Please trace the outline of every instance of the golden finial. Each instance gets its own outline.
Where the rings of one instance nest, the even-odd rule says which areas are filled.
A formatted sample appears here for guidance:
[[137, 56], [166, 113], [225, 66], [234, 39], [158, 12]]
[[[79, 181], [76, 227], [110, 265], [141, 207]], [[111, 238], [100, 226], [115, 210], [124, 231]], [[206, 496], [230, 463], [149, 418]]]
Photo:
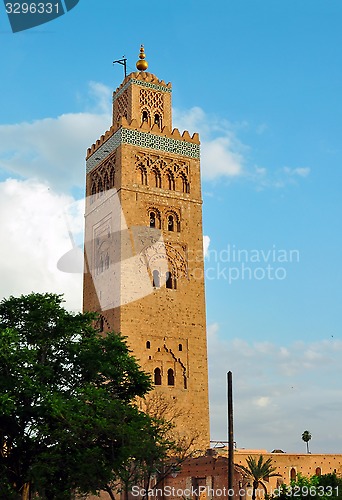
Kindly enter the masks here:
[[141, 45], [140, 50], [139, 59], [136, 64], [137, 69], [140, 71], [146, 71], [148, 67], [148, 63], [149, 62], [145, 61], [146, 56], [144, 51], [144, 47], [145, 46]]

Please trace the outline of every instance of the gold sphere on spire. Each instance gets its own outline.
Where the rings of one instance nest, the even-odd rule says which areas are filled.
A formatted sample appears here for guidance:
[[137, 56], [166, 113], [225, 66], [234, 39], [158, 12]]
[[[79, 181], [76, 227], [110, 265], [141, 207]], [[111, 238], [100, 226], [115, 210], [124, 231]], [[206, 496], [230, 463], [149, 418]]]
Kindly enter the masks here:
[[146, 56], [144, 51], [144, 47], [145, 46], [141, 45], [140, 50], [139, 59], [136, 63], [136, 68], [140, 71], [146, 71], [148, 67], [148, 63], [149, 62], [145, 61]]

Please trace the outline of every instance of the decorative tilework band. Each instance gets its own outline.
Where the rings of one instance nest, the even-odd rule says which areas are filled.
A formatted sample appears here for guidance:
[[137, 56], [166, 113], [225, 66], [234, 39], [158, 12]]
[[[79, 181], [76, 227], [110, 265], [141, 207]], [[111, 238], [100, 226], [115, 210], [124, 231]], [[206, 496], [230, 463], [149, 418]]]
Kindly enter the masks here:
[[131, 79], [118, 91], [113, 96], [113, 102], [130, 86], [128, 85], [134, 84], [152, 89], [163, 92], [170, 93], [172, 92], [172, 89], [164, 86], [136, 79]]
[[190, 142], [158, 135], [125, 128], [121, 128], [95, 151], [86, 162], [86, 172], [88, 173], [95, 167], [121, 144], [128, 144], [165, 152], [172, 153], [193, 158], [200, 158], [200, 149], [199, 145]]

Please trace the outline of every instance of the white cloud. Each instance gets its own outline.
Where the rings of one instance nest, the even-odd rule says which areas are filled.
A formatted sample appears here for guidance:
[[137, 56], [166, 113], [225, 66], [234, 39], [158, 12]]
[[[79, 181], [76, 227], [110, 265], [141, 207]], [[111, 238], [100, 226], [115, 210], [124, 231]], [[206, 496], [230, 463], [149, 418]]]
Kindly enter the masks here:
[[93, 113], [97, 114], [101, 114], [105, 115], [110, 116], [112, 111], [112, 92], [111, 88], [99, 82], [90, 81], [89, 84], [89, 94], [93, 104], [91, 107]]
[[32, 178], [42, 181], [47, 181], [54, 188], [61, 190], [69, 190], [74, 186], [82, 186], [84, 182], [85, 158], [87, 149], [94, 142], [108, 129], [111, 123], [111, 118], [108, 105], [110, 101], [109, 89], [101, 84], [93, 82], [90, 85], [90, 95], [96, 102], [93, 112], [64, 114], [56, 118], [47, 118], [28, 123], [22, 123], [11, 125], [0, 125], [0, 168], [13, 176], [19, 176], [23, 178]]
[[[66, 307], [71, 310], [80, 310], [82, 297], [82, 274], [67, 274], [57, 270], [57, 261], [65, 253], [72, 248], [64, 215], [65, 211], [74, 200], [70, 196], [55, 193], [45, 184], [30, 180], [24, 181], [9, 179], [0, 184], [0, 225], [2, 233], [1, 242], [0, 281], [0, 297], [7, 297], [12, 294], [16, 296], [32, 292], [46, 292], [65, 293]], [[83, 210], [80, 204], [79, 209], [75, 208], [72, 214], [69, 214], [69, 227], [74, 233], [79, 231], [83, 224]]]
[[[254, 166], [248, 165], [247, 154], [249, 147], [241, 142], [236, 133], [236, 129], [248, 128], [248, 124], [244, 123], [234, 126], [227, 120], [211, 116], [197, 106], [187, 110], [173, 109], [175, 126], [181, 131], [188, 130], [190, 135], [194, 132], [199, 132], [201, 143], [201, 172], [204, 180], [212, 180], [225, 177], [230, 178], [242, 177], [246, 180], [254, 183], [258, 189], [273, 188], [279, 189], [296, 182], [295, 179], [307, 177], [310, 173], [310, 167], [284, 167], [271, 170], [261, 166]], [[255, 132], [259, 135], [263, 133], [269, 128], [265, 124], [261, 124]]]
[[290, 176], [292, 176], [307, 177], [310, 173], [310, 168], [308, 167], [299, 167], [295, 168], [285, 167], [283, 169], [284, 173]]
[[255, 401], [256, 406], [261, 407], [268, 407], [270, 404], [270, 398], [268, 397], [262, 396], [258, 398]]
[[210, 241], [210, 237], [206, 235], [204, 235], [203, 238], [203, 249], [204, 257], [206, 256], [209, 249]]
[[[235, 439], [238, 447], [259, 449], [265, 448], [270, 451], [275, 448], [296, 452], [303, 451], [301, 437], [301, 433], [308, 428], [313, 435], [312, 444], [312, 452], [339, 452], [342, 444], [342, 433], [340, 429], [340, 416], [342, 408], [342, 389], [339, 382], [342, 377], [342, 367], [340, 362], [342, 347], [342, 341], [330, 339], [313, 342], [300, 341], [284, 346], [268, 342], [254, 343], [241, 339], [225, 339], [220, 331], [218, 323], [208, 326], [208, 344], [212, 439], [225, 440], [227, 431], [226, 374], [229, 369], [233, 374], [234, 412]], [[322, 429], [322, 421], [326, 423]]]
[[279, 189], [286, 187], [288, 185], [295, 185], [301, 177], [303, 179], [309, 176], [311, 169], [308, 167], [296, 167], [292, 168], [288, 167], [276, 168], [272, 170], [264, 167], [255, 166], [252, 168], [245, 171], [247, 178], [256, 185], [258, 189], [274, 188]]
[[243, 174], [243, 169], [244, 159], [243, 155], [247, 148], [237, 138], [234, 132], [233, 127], [227, 120], [220, 119], [209, 116], [200, 107], [195, 107], [188, 110], [182, 111], [175, 109], [173, 110], [175, 126], [181, 131], [188, 130], [190, 134], [199, 131], [201, 143], [201, 169], [203, 178], [210, 180], [224, 176], [229, 177], [235, 177]]

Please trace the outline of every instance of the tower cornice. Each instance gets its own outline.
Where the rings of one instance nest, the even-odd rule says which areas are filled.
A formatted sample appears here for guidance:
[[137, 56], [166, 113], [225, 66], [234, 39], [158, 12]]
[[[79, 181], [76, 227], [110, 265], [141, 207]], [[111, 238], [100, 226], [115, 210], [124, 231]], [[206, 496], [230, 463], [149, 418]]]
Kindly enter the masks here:
[[146, 72], [132, 72], [125, 78], [121, 84], [113, 93], [113, 101], [119, 97], [130, 85], [134, 84], [156, 90], [169, 93], [172, 92], [172, 87], [171, 82], [167, 83], [163, 80], [159, 80], [154, 74]]
[[198, 133], [194, 133], [191, 137], [188, 131], [183, 131], [182, 136], [177, 128], [171, 131], [165, 126], [161, 132], [155, 124], [150, 128], [145, 122], [140, 127], [134, 118], [129, 124], [125, 117], [122, 117], [118, 123], [114, 125], [104, 134], [88, 149], [86, 159], [87, 169], [87, 173], [97, 166], [99, 163], [122, 144], [129, 144], [141, 147], [197, 159], [200, 157], [200, 143]]

